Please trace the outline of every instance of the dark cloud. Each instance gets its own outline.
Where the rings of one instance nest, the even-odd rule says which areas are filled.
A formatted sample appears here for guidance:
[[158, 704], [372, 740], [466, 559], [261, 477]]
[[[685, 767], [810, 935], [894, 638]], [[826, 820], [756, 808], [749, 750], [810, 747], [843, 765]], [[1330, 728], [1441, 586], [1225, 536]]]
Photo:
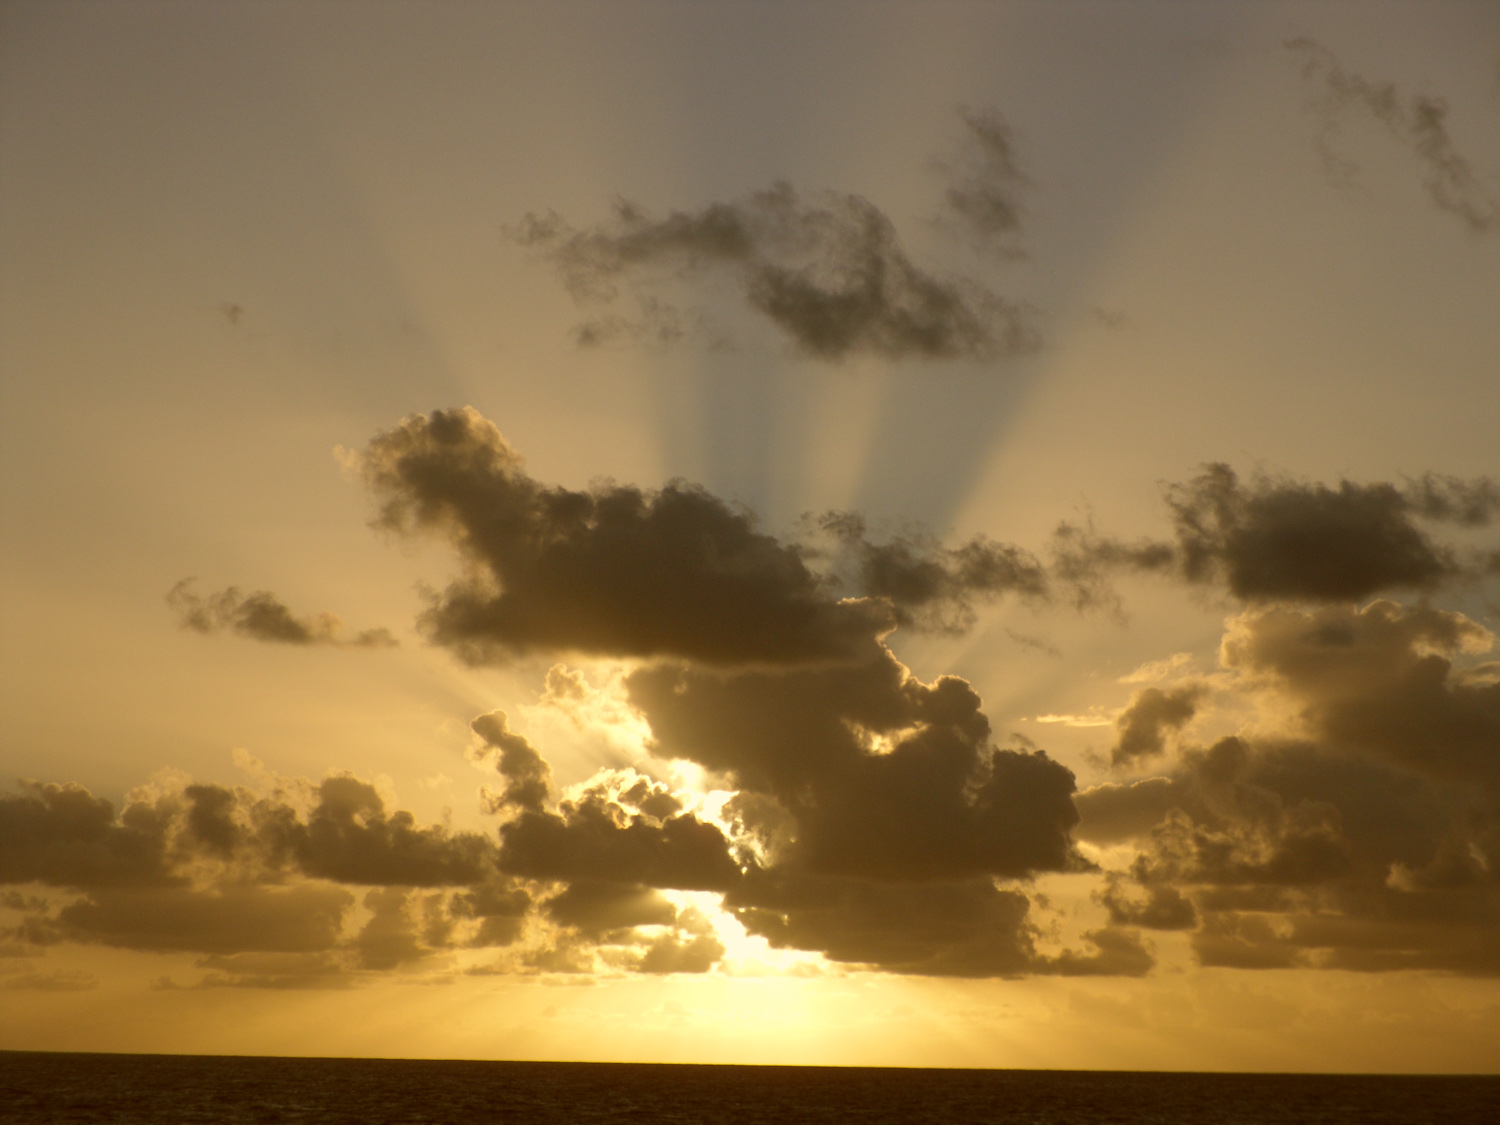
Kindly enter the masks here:
[[399, 887], [381, 887], [366, 891], [362, 903], [371, 914], [352, 941], [359, 968], [376, 971], [389, 971], [417, 963], [429, 956], [433, 949], [448, 945], [451, 932], [451, 924], [442, 908], [441, 897], [418, 896]]
[[1109, 575], [1122, 571], [1173, 573], [1189, 583], [1221, 583], [1236, 597], [1250, 602], [1283, 599], [1344, 602], [1398, 589], [1425, 591], [1479, 576], [1484, 570], [1483, 558], [1464, 560], [1454, 547], [1436, 542], [1420, 521], [1474, 528], [1487, 525], [1500, 508], [1496, 484], [1484, 478], [1471, 481], [1428, 475], [1401, 488], [1388, 483], [1341, 482], [1338, 487], [1262, 476], [1245, 485], [1228, 465], [1215, 462], [1190, 481], [1167, 486], [1165, 498], [1175, 525], [1175, 543], [1144, 540], [1128, 543], [1095, 535], [1091, 528], [1064, 524], [1056, 534], [1054, 572], [1080, 606], [1111, 601]]
[[656, 889], [639, 885], [577, 881], [544, 904], [544, 911], [558, 924], [573, 927], [589, 938], [599, 938], [608, 932], [643, 926], [671, 926], [677, 921], [676, 907]]
[[[537, 973], [574, 975], [591, 974], [596, 970], [596, 948], [586, 942], [573, 941], [562, 935], [549, 943], [527, 950], [520, 962], [523, 970]], [[488, 970], [470, 970], [477, 973], [497, 973], [514, 971], [511, 966], [499, 964]], [[590, 979], [578, 983], [593, 983]]]
[[[82, 899], [24, 908], [14, 937], [36, 945], [65, 940], [201, 952], [213, 987], [340, 987], [364, 974], [417, 970], [448, 950], [515, 944], [503, 960], [514, 968], [562, 972], [596, 964], [645, 973], [704, 972], [723, 958], [724, 946], [701, 916], [675, 908], [663, 889], [719, 893], [752, 930], [782, 944], [892, 971], [967, 974], [1146, 972], [1152, 959], [1128, 926], [1090, 934], [1082, 950], [1039, 954], [1027, 894], [996, 882], [1090, 869], [1072, 844], [1074, 775], [1030, 745], [996, 746], [976, 692], [958, 676], [921, 683], [881, 643], [897, 623], [957, 631], [983, 600], [1008, 593], [1036, 601], [1048, 597], [1046, 572], [1026, 553], [979, 537], [954, 549], [912, 533], [876, 542], [856, 515], [827, 515], [818, 526], [837, 546], [824, 556], [756, 532], [751, 517], [686, 484], [651, 493], [607, 483], [576, 492], [536, 483], [495, 428], [470, 409], [412, 417], [370, 443], [361, 467], [383, 504], [376, 525], [399, 532], [433, 531], [454, 544], [468, 571], [433, 601], [422, 622], [429, 635], [471, 661], [553, 651], [645, 658], [623, 681], [629, 702], [650, 726], [656, 758], [695, 762], [734, 794], [712, 818], [692, 798], [631, 770], [603, 771], [584, 787], [559, 795], [544, 756], [497, 711], [474, 719], [476, 763], [493, 765], [501, 784], [482, 792], [498, 823], [495, 837], [419, 823], [353, 775], [285, 784], [271, 795], [194, 783], [131, 799], [121, 815], [81, 790], [39, 787], [0, 805], [12, 878], [82, 891]], [[583, 677], [554, 666], [545, 698], [573, 706], [588, 696]], [[209, 605], [179, 587], [175, 601], [226, 622], [248, 602], [235, 595]]]
[[1106, 907], [1113, 925], [1160, 930], [1191, 930], [1197, 926], [1198, 915], [1193, 903], [1174, 886], [1163, 884], [1156, 884], [1145, 887], [1145, 898], [1132, 895], [1126, 888], [1118, 875], [1112, 875], [1107, 881], [1103, 891], [1096, 897]]
[[899, 883], [840, 877], [772, 874], [750, 879], [726, 897], [726, 903], [748, 932], [764, 937], [773, 947], [818, 951], [832, 961], [909, 974], [969, 977], [1018, 976], [1038, 973], [1068, 975], [1143, 975], [1154, 962], [1132, 933], [1120, 930], [1086, 934], [1093, 951], [1066, 951], [1053, 957], [1039, 953], [1036, 947], [1038, 932], [1028, 918], [1030, 903], [1025, 894], [997, 887], [992, 879]]
[[636, 972], [658, 975], [677, 973], [706, 973], [721, 960], [725, 952], [723, 943], [710, 931], [683, 936], [673, 933], [664, 933], [653, 939], [633, 967]]
[[613, 884], [575, 883], [548, 905], [548, 915], [563, 927], [546, 946], [530, 951], [523, 960], [526, 967], [540, 972], [589, 973], [602, 964], [606, 969], [656, 975], [708, 972], [721, 961], [726, 951], [708, 919], [692, 906], [679, 911], [662, 894], [648, 888]]
[[654, 493], [606, 483], [584, 492], [544, 486], [525, 474], [522, 460], [489, 422], [470, 409], [414, 416], [372, 440], [362, 459], [366, 480], [383, 502], [379, 525], [400, 532], [432, 531], [449, 539], [470, 569], [436, 598], [421, 622], [430, 637], [471, 662], [495, 661], [526, 652], [572, 651], [611, 656], [677, 656], [719, 664], [754, 662], [781, 663], [846, 659], [874, 648], [876, 636], [892, 627], [888, 609], [876, 601], [838, 601], [809, 569], [799, 551], [755, 530], [753, 519], [695, 487], [675, 482]]
[[1192, 582], [1221, 576], [1233, 594], [1244, 599], [1289, 598], [1344, 601], [1362, 598], [1389, 588], [1429, 589], [1455, 574], [1456, 565], [1449, 551], [1435, 545], [1411, 520], [1411, 502], [1392, 485], [1342, 482], [1336, 490], [1317, 484], [1261, 479], [1245, 489], [1228, 465], [1212, 464], [1190, 483], [1172, 486], [1166, 495], [1176, 523], [1182, 573]]
[[1168, 735], [1181, 730], [1195, 715], [1204, 691], [1203, 685], [1189, 683], [1165, 690], [1149, 687], [1137, 692], [1116, 722], [1120, 734], [1118, 743], [1111, 752], [1111, 761], [1116, 766], [1136, 764], [1164, 753]]
[[951, 676], [923, 685], [888, 653], [868, 664], [842, 668], [745, 673], [727, 678], [671, 665], [640, 670], [627, 679], [630, 698], [652, 724], [657, 757], [687, 759], [724, 775], [741, 796], [737, 811], [773, 839], [780, 819], [791, 841], [771, 861], [811, 873], [902, 880], [945, 880], [980, 875], [1024, 876], [1039, 871], [1071, 870], [1080, 864], [1067, 835], [1076, 818], [1071, 801], [1073, 774], [1043, 754], [994, 748], [978, 697], [964, 680]]
[[178, 613], [181, 626], [207, 635], [226, 629], [255, 640], [294, 645], [324, 645], [355, 648], [395, 647], [398, 643], [386, 628], [364, 630], [346, 638], [342, 621], [335, 614], [323, 613], [308, 617], [299, 617], [269, 592], [261, 591], [244, 594], [234, 586], [206, 596], [200, 595], [191, 588], [195, 579], [187, 578], [177, 583], [166, 595], [167, 603]]
[[766, 938], [772, 947], [819, 951], [831, 961], [873, 966], [890, 972], [968, 976], [1022, 975], [1032, 964], [1032, 936], [1025, 924], [1029, 903], [1024, 894], [997, 889], [991, 880], [975, 879], [958, 882], [899, 884], [824, 876], [774, 877], [752, 881], [725, 900], [747, 931]]
[[1229, 913], [1207, 915], [1201, 929], [1193, 935], [1192, 944], [1199, 963], [1208, 967], [1252, 969], [1285, 969], [1305, 966], [1306, 962], [1297, 947], [1278, 931], [1273, 919], [1262, 915]]
[[1024, 210], [1020, 197], [1031, 183], [1018, 164], [1014, 132], [999, 113], [991, 108], [963, 107], [958, 113], [965, 128], [963, 143], [956, 157], [938, 165], [952, 180], [945, 194], [945, 205], [952, 218], [974, 237], [980, 248], [1007, 258], [1025, 257], [1020, 240]]
[[1500, 891], [1487, 867], [1496, 851], [1493, 810], [1475, 808], [1474, 792], [1387, 766], [1335, 755], [1315, 745], [1293, 744], [1236, 752], [1233, 774], [1216, 776], [1225, 755], [1210, 751], [1178, 775], [1180, 805], [1150, 831], [1143, 855], [1132, 870], [1148, 899], [1111, 913], [1117, 920], [1145, 926], [1154, 907], [1181, 899], [1194, 901], [1203, 924], [1192, 939], [1202, 964], [1240, 967], [1425, 968], [1500, 974]]
[[757, 856], [724, 900], [743, 924], [778, 947], [820, 951], [834, 960], [871, 965], [887, 971], [978, 976], [1066, 970], [1036, 955], [1023, 922], [1029, 903], [1024, 893], [997, 890], [992, 877], [1079, 867], [1070, 844], [1072, 774], [1043, 755], [993, 748], [977, 695], [955, 676], [924, 686], [887, 653], [874, 663], [853, 667], [714, 675], [671, 666], [639, 670], [627, 680], [631, 699], [651, 722], [658, 757], [687, 758], [721, 775], [739, 792], [725, 811]]
[[1065, 976], [1144, 976], [1154, 967], [1155, 959], [1135, 929], [1113, 925], [1086, 932], [1082, 935], [1087, 947], [1084, 951], [1066, 950], [1054, 956], [1042, 958], [1035, 967], [1035, 972]]
[[869, 536], [866, 521], [855, 512], [828, 512], [812, 521], [817, 530], [836, 539], [851, 586], [864, 596], [883, 598], [893, 607], [897, 624], [908, 629], [955, 634], [966, 632], [976, 620], [975, 605], [1011, 593], [1032, 601], [1044, 599], [1050, 594], [1046, 570], [1036, 558], [1024, 550], [977, 536], [956, 548], [945, 547], [927, 534], [904, 534], [875, 543]]
[[[196, 784], [139, 793], [120, 812], [76, 785], [25, 785], [17, 795], [0, 796], [0, 883], [33, 883], [82, 893], [80, 897], [8, 894], [0, 904], [23, 915], [12, 936], [36, 946], [72, 941], [151, 951], [192, 951], [219, 956], [253, 953], [298, 955], [308, 972], [293, 971], [291, 959], [275, 971], [213, 964], [208, 984], [254, 987], [343, 987], [320, 979], [332, 972], [383, 971], [420, 960], [443, 948], [510, 944], [519, 937], [532, 899], [498, 870], [499, 847], [489, 836], [418, 824], [408, 811], [389, 812], [373, 786], [346, 774], [263, 797], [242, 789]], [[370, 916], [351, 938], [344, 933], [357, 899], [349, 887], [367, 887], [362, 902]]]
[[1075, 795], [1074, 801], [1080, 820], [1074, 832], [1078, 838], [1104, 847], [1145, 836], [1180, 800], [1178, 786], [1169, 778], [1155, 777], [1128, 784], [1110, 782], [1091, 787]]
[[303, 952], [326, 950], [337, 944], [345, 911], [353, 902], [353, 895], [341, 888], [318, 884], [288, 887], [230, 886], [206, 892], [187, 887], [94, 890], [86, 899], [64, 906], [50, 925], [65, 939], [139, 950], [226, 953], [245, 951]]
[[1306, 37], [1286, 41], [1284, 46], [1300, 63], [1303, 78], [1314, 94], [1309, 107], [1320, 119], [1317, 147], [1329, 177], [1338, 185], [1352, 182], [1359, 169], [1355, 162], [1335, 152], [1333, 142], [1350, 112], [1360, 112], [1385, 126], [1391, 136], [1413, 153], [1425, 168], [1424, 186], [1439, 209], [1458, 218], [1476, 233], [1500, 229], [1500, 199], [1487, 189], [1472, 164], [1458, 152], [1447, 130], [1448, 103], [1440, 96], [1419, 94], [1403, 100], [1394, 83], [1373, 81], [1345, 70], [1328, 48]]
[[117, 819], [112, 804], [77, 785], [24, 783], [20, 794], [0, 794], [0, 884], [42, 883], [54, 886], [86, 887], [164, 884], [173, 881], [166, 853], [165, 827], [161, 811], [143, 802], [134, 803]]
[[480, 736], [488, 750], [494, 751], [496, 770], [507, 780], [504, 789], [498, 794], [491, 795], [491, 808], [497, 812], [506, 807], [541, 813], [552, 792], [550, 767], [524, 737], [509, 730], [506, 712], [496, 711], [474, 719], [470, 727]]
[[[820, 554], [756, 531], [753, 518], [693, 486], [675, 482], [656, 492], [604, 483], [584, 492], [545, 486], [525, 473], [521, 458], [486, 419], [467, 409], [415, 416], [372, 441], [363, 458], [366, 479], [383, 502], [380, 525], [409, 534], [425, 529], [449, 540], [468, 565], [468, 572], [436, 597], [421, 621], [427, 635], [471, 663], [498, 661], [530, 652], [570, 651], [611, 656], [675, 656], [714, 664], [782, 664], [854, 659], [874, 652], [877, 638], [896, 626], [959, 633], [973, 624], [975, 606], [1009, 593], [1034, 602], [1049, 597], [1048, 576], [1039, 561], [1022, 549], [978, 536], [952, 549], [916, 532], [876, 540], [856, 512], [829, 513], [809, 521], [812, 531], [834, 541], [831, 576], [811, 569]], [[860, 596], [841, 599], [840, 586]]]
[[1362, 972], [1429, 970], [1469, 976], [1500, 976], [1500, 944], [1500, 908], [1493, 893], [1430, 892], [1420, 896], [1385, 890], [1362, 895], [1346, 894], [1335, 897], [1333, 910], [1325, 903], [1303, 903], [1300, 909], [1279, 915], [1229, 911], [1205, 916], [1203, 928], [1193, 936], [1193, 946], [1202, 964], [1246, 968], [1328, 968]]
[[508, 946], [519, 939], [532, 903], [530, 895], [508, 878], [494, 878], [451, 896], [447, 902], [450, 919], [477, 921], [477, 926], [465, 943], [472, 947]]
[[284, 797], [260, 798], [247, 791], [193, 783], [178, 793], [164, 795], [152, 807], [137, 801], [126, 808], [120, 822], [149, 820], [156, 834], [156, 846], [182, 873], [209, 862], [245, 878], [277, 880], [292, 874], [364, 886], [460, 886], [483, 881], [495, 870], [496, 846], [489, 838], [473, 832], [453, 832], [441, 825], [419, 826], [409, 811], [388, 812], [375, 787], [350, 775], [339, 775], [307, 787], [311, 799], [306, 812]]
[[[1500, 932], [1500, 667], [1472, 663], [1491, 636], [1459, 614], [1350, 600], [1395, 585], [1430, 590], [1474, 571], [1429, 528], [1484, 529], [1500, 511], [1495, 485], [1429, 475], [1402, 485], [1314, 484], [1260, 477], [1245, 485], [1223, 464], [1166, 490], [1175, 539], [1124, 544], [1078, 528], [1061, 532], [1050, 572], [1026, 552], [980, 537], [953, 549], [916, 533], [876, 539], [856, 513], [831, 513], [811, 522], [832, 550], [786, 544], [756, 530], [751, 516], [683, 483], [653, 493], [605, 482], [582, 492], [540, 485], [492, 425], [470, 409], [410, 417], [369, 444], [362, 471], [382, 503], [378, 527], [443, 536], [467, 566], [422, 617], [426, 634], [471, 662], [566, 652], [637, 660], [622, 682], [659, 762], [692, 762], [732, 796], [721, 807], [630, 770], [603, 770], [585, 785], [559, 793], [544, 755], [498, 711], [474, 719], [475, 761], [495, 767], [496, 837], [419, 824], [356, 777], [337, 776], [266, 797], [204, 784], [131, 800], [120, 815], [80, 790], [33, 788], [0, 804], [0, 832], [15, 879], [77, 889], [84, 897], [61, 907], [25, 908], [15, 941], [89, 940], [140, 948], [186, 948], [226, 960], [209, 971], [225, 984], [326, 987], [361, 974], [424, 970], [449, 950], [514, 944], [500, 960], [516, 971], [705, 972], [725, 956], [713, 926], [662, 891], [706, 891], [769, 943], [883, 971], [961, 976], [1143, 974], [1154, 962], [1140, 931], [1187, 931], [1203, 963], [1423, 967], [1489, 973], [1486, 942]], [[1166, 571], [1189, 583], [1218, 583], [1256, 608], [1231, 621], [1216, 677], [1139, 690], [1119, 717], [1116, 765], [1149, 766], [1178, 744], [1165, 776], [1074, 793], [1074, 774], [1023, 740], [997, 746], [978, 694], [958, 676], [919, 681], [882, 642], [894, 626], [958, 632], [988, 598], [1107, 600], [1111, 572]], [[1095, 896], [1110, 920], [1072, 949], [1051, 952], [1024, 882], [1040, 874], [1097, 871], [1073, 843], [1134, 847], [1129, 871], [1108, 872]], [[1189, 725], [1223, 693], [1242, 695], [1274, 719], [1206, 747], [1182, 744]], [[591, 691], [582, 676], [553, 667], [544, 699], [575, 710]], [[264, 909], [264, 918], [231, 941], [235, 913]], [[734, 254], [735, 224], [720, 216], [713, 234]], [[305, 957], [305, 962], [251, 963], [250, 956]]]
[[1494, 641], [1490, 632], [1464, 616], [1427, 607], [1402, 607], [1390, 601], [1377, 601], [1362, 609], [1329, 606], [1309, 613], [1279, 606], [1240, 618], [1226, 636], [1221, 655], [1226, 666], [1253, 676], [1273, 676], [1285, 696], [1296, 705], [1310, 739], [1429, 774], [1500, 787], [1500, 682], [1486, 676], [1454, 676], [1453, 656], [1486, 651]]
[[1486, 650], [1494, 638], [1462, 615], [1381, 601], [1362, 608], [1268, 606], [1233, 619], [1220, 655], [1235, 683], [1289, 728], [1282, 735], [1248, 734], [1184, 753], [1167, 776], [1088, 790], [1077, 798], [1080, 838], [1103, 845], [1135, 840], [1142, 851], [1131, 869], [1134, 891], [1115, 879], [1103, 899], [1116, 922], [1147, 926], [1175, 919], [1188, 925], [1187, 902], [1203, 920], [1192, 941], [1202, 964], [1241, 967], [1327, 966], [1367, 971], [1418, 968], [1487, 975], [1500, 974], [1500, 681], [1485, 664], [1462, 670], [1454, 661]]
[[318, 787], [318, 802], [302, 824], [287, 817], [280, 807], [255, 812], [262, 822], [261, 841], [277, 851], [290, 850], [305, 875], [345, 883], [379, 886], [458, 886], [482, 882], [494, 869], [497, 854], [493, 842], [477, 833], [453, 832], [440, 825], [419, 827], [408, 811], [387, 814], [382, 800], [372, 785], [348, 775], [325, 779]]
[[628, 808], [595, 790], [576, 801], [561, 801], [558, 813], [525, 810], [501, 826], [501, 866], [509, 873], [535, 879], [566, 881], [609, 881], [688, 890], [724, 890], [736, 883], [741, 873], [722, 830], [688, 812], [661, 820]]
[[[864, 352], [889, 357], [984, 358], [1017, 354], [1033, 349], [1039, 341], [1023, 310], [972, 281], [936, 277], [913, 264], [900, 244], [893, 224], [877, 207], [857, 195], [828, 193], [816, 204], [804, 202], [789, 184], [781, 183], [740, 200], [652, 219], [632, 203], [618, 203], [612, 221], [579, 231], [554, 214], [528, 215], [513, 233], [520, 243], [542, 249], [557, 267], [569, 292], [579, 301], [612, 304], [624, 284], [641, 291], [645, 315], [634, 320], [611, 314], [582, 326], [582, 343], [624, 333], [670, 339], [681, 332], [681, 315], [641, 288], [666, 274], [683, 280], [717, 272], [734, 278], [747, 305], [770, 320], [805, 354], [829, 361]], [[975, 219], [995, 223], [994, 210], [985, 211], [975, 197]]]
[[[1038, 751], [995, 746], [977, 694], [957, 676], [924, 685], [896, 660], [879, 640], [896, 623], [957, 631], [968, 624], [978, 603], [1008, 592], [1033, 601], [1047, 597], [1046, 573], [1031, 555], [980, 537], [952, 550], [916, 534], [876, 541], [855, 514], [829, 514], [813, 525], [836, 543], [826, 556], [755, 533], [748, 517], [699, 491], [677, 484], [652, 495], [610, 483], [582, 492], [545, 488], [525, 474], [519, 457], [488, 422], [469, 410], [414, 417], [373, 441], [364, 458], [365, 477], [384, 502], [379, 525], [404, 531], [428, 528], [450, 539], [471, 571], [437, 598], [423, 621], [430, 636], [472, 660], [563, 650], [657, 658], [627, 676], [628, 699], [651, 726], [654, 757], [695, 762], [736, 793], [724, 808], [725, 828], [704, 819], [665, 788], [634, 775], [600, 780], [557, 804], [544, 758], [497, 713], [473, 724], [506, 784], [489, 798], [501, 821], [497, 867], [508, 875], [560, 885], [543, 912], [572, 935], [567, 965], [592, 957], [593, 942], [608, 962], [631, 969], [700, 964], [719, 953], [711, 934], [660, 936], [648, 952], [620, 933], [667, 922], [658, 889], [715, 891], [749, 911], [772, 908], [745, 887], [784, 887], [808, 880], [833, 880], [851, 912], [904, 893], [943, 896], [946, 888], [1088, 868], [1071, 844], [1073, 774]], [[920, 959], [935, 972], [1142, 971], [1151, 959], [1119, 942], [1063, 961], [1036, 956], [1013, 935], [965, 937], [972, 949], [928, 947]], [[735, 215], [722, 213], [677, 233], [727, 256], [744, 252]], [[786, 919], [778, 940], [829, 949], [811, 916]], [[575, 699], [582, 686], [556, 670], [547, 679], [549, 699]], [[1007, 899], [965, 889], [988, 904], [970, 917], [976, 927]], [[907, 963], [882, 954], [863, 959], [895, 969]], [[598, 272], [583, 274], [577, 284], [601, 284]], [[831, 560], [832, 576], [810, 569]], [[840, 600], [840, 587], [863, 596]]]
[[524, 739], [508, 731], [503, 713], [498, 712], [475, 719], [474, 728], [489, 746], [501, 748], [497, 768], [511, 775], [504, 792], [490, 795], [491, 811], [506, 818], [499, 828], [501, 847], [496, 861], [503, 871], [527, 878], [593, 886], [551, 901], [550, 913], [565, 912], [608, 893], [615, 884], [691, 890], [723, 890], [737, 882], [741, 873], [727, 838], [717, 826], [683, 810], [682, 802], [663, 787], [625, 770], [633, 784], [622, 786], [608, 777], [585, 788], [577, 798], [559, 801], [554, 812], [544, 806], [550, 794], [550, 769]]

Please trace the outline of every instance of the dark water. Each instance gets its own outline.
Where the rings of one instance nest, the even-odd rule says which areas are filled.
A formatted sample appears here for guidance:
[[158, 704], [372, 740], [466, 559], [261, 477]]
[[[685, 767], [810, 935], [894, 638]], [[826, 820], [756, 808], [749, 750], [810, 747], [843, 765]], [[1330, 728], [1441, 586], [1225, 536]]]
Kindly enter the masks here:
[[1163, 1125], [1271, 1125], [1275, 1123], [1390, 1123], [1402, 1125], [1495, 1125], [1500, 1122], [1500, 1077], [1336, 1076], [767, 1067], [167, 1056], [0, 1052], [0, 1122], [134, 1123], [309, 1122], [681, 1122], [992, 1122], [1032, 1125], [1159, 1123]]

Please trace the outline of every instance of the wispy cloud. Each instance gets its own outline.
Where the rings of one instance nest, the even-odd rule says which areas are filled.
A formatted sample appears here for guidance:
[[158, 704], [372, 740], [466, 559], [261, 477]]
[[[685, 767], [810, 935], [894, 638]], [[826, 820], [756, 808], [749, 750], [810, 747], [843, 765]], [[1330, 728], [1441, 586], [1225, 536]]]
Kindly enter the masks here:
[[[805, 355], [831, 361], [862, 353], [892, 358], [977, 359], [1011, 356], [1035, 349], [1040, 339], [1025, 309], [972, 280], [933, 273], [916, 265], [902, 245], [893, 223], [876, 205], [858, 195], [826, 192], [809, 202], [784, 181], [735, 201], [654, 217], [632, 202], [617, 203], [612, 219], [588, 228], [576, 229], [554, 213], [528, 215], [511, 233], [520, 244], [541, 250], [555, 266], [574, 300], [606, 310], [578, 328], [580, 343], [597, 343], [623, 334], [667, 343], [681, 337], [698, 313], [684, 313], [652, 290], [668, 279], [679, 284], [720, 275], [732, 278], [745, 305], [772, 323]], [[639, 309], [634, 316], [615, 311], [623, 290], [634, 295]]]
[[943, 221], [954, 224], [974, 240], [976, 248], [1003, 258], [1025, 258], [1022, 240], [1024, 209], [1021, 195], [1031, 187], [1031, 180], [1020, 167], [1014, 131], [998, 111], [989, 107], [964, 107], [958, 112], [965, 131], [955, 154], [937, 165], [948, 178]]
[[1308, 37], [1287, 40], [1283, 45], [1300, 64], [1302, 75], [1311, 93], [1309, 108], [1320, 119], [1316, 144], [1327, 174], [1335, 184], [1352, 184], [1359, 171], [1359, 164], [1337, 151], [1335, 143], [1344, 120], [1352, 113], [1360, 113], [1379, 123], [1422, 164], [1427, 192], [1439, 209], [1463, 221], [1472, 231], [1484, 233], [1500, 230], [1500, 197], [1455, 145], [1447, 129], [1448, 104], [1439, 95], [1417, 94], [1403, 99], [1394, 82], [1371, 80], [1345, 69], [1329, 49]]

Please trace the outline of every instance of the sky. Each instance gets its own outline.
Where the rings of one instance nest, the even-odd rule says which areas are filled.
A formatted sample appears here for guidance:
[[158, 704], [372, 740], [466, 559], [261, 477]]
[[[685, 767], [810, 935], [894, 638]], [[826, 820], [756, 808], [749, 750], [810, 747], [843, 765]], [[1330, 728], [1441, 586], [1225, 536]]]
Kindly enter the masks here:
[[1500, 1047], [1500, 9], [1485, 3], [215, 3], [4, 1], [0, 29], [0, 1048], [739, 1063], [1313, 1071], [1493, 1071]]

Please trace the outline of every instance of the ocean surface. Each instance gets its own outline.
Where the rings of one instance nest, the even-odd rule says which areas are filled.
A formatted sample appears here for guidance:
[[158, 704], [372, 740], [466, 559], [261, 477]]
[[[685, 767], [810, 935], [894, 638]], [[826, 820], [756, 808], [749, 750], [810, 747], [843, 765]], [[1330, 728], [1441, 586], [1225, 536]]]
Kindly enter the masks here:
[[665, 1065], [77, 1054], [0, 1051], [0, 1122], [222, 1123], [345, 1122], [462, 1123], [513, 1122], [765, 1123], [810, 1122], [993, 1122], [1020, 1125], [1220, 1125], [1295, 1123], [1391, 1123], [1395, 1125], [1495, 1125], [1500, 1122], [1500, 1077], [1345, 1076]]

